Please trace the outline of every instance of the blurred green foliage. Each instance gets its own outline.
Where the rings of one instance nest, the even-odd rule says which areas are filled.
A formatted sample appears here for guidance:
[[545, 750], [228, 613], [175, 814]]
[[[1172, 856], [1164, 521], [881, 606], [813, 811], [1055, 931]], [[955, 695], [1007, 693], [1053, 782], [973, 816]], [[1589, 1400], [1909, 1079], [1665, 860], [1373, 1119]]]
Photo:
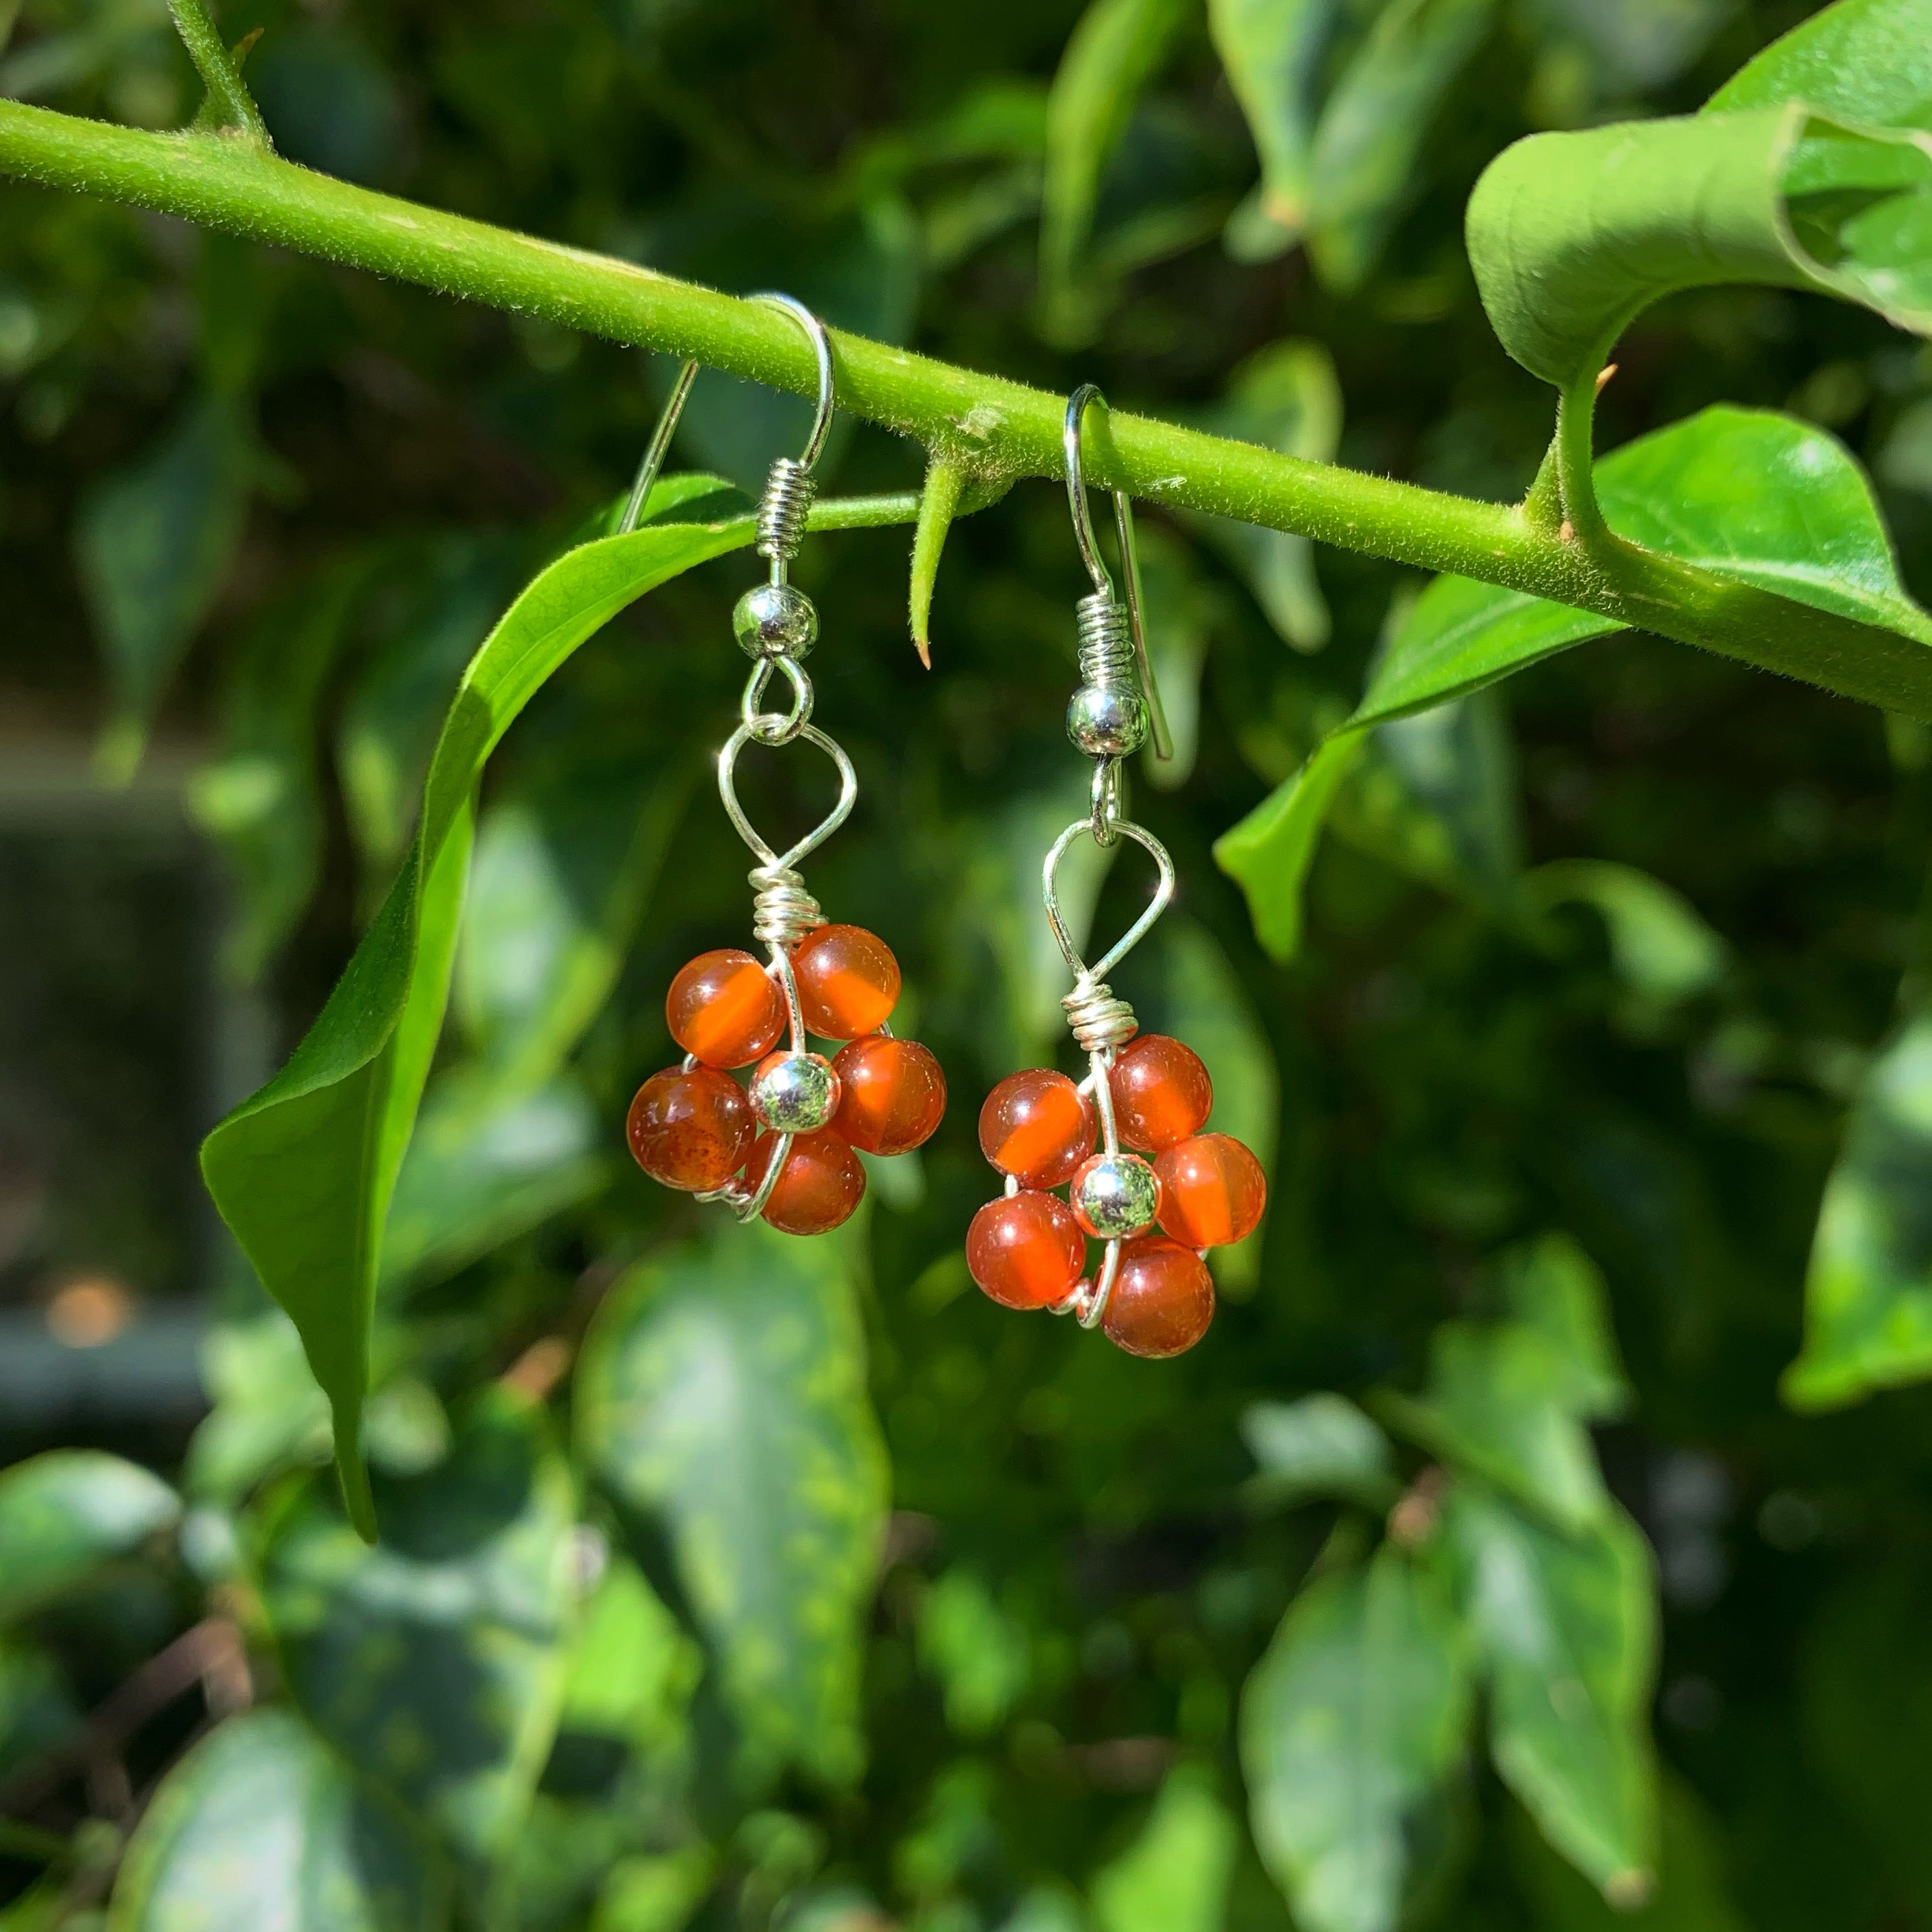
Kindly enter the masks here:
[[[86, 717], [108, 780], [154, 734], [200, 749], [193, 812], [228, 862], [226, 971], [272, 1000], [292, 1045], [373, 932], [319, 1031], [333, 1085], [284, 1076], [272, 1105], [330, 1107], [340, 1172], [306, 1173], [318, 1224], [340, 1245], [372, 1238], [376, 1286], [364, 1439], [382, 1541], [345, 1520], [322, 1408], [287, 1316], [225, 1270], [206, 1344], [212, 1411], [162, 1478], [95, 1451], [56, 1450], [0, 1474], [0, 1874], [3, 1932], [326, 1928], [1390, 1932], [1932, 1926], [1919, 1791], [1932, 1756], [1932, 1053], [1923, 1016], [1932, 749], [1924, 729], [1600, 621], [1210, 519], [1143, 517], [1160, 664], [1183, 755], [1136, 776], [1137, 811], [1175, 851], [1183, 903], [1120, 977], [1145, 1022], [1193, 1042], [1216, 1084], [1216, 1123], [1272, 1166], [1262, 1233], [1216, 1258], [1222, 1304], [1208, 1339], [1168, 1364], [977, 1295], [959, 1242], [990, 1190], [973, 1117], [990, 1083], [1064, 1048], [1039, 854], [1085, 777], [1060, 729], [1073, 674], [1070, 604], [1084, 586], [1057, 490], [928, 518], [932, 670], [907, 640], [908, 531], [821, 534], [797, 569], [819, 604], [820, 717], [863, 782], [851, 825], [814, 862], [834, 915], [875, 927], [897, 952], [908, 1028], [938, 1052], [953, 1095], [940, 1136], [874, 1183], [847, 1233], [809, 1245], [746, 1231], [646, 1183], [622, 1158], [620, 1123], [639, 1080], [670, 1058], [662, 989], [706, 946], [743, 943], [746, 856], [701, 778], [736, 699], [728, 611], [748, 562], [692, 524], [801, 434], [802, 406], [700, 377], [661, 515], [633, 538], [602, 537], [670, 370], [602, 343], [15, 188], [0, 190], [0, 677], [55, 715]], [[1484, 166], [1526, 132], [1689, 110], [1806, 9], [1779, 0], [1214, 0], [776, 8], [756, 0], [232, 0], [221, 20], [280, 152], [300, 162], [736, 290], [782, 286], [836, 323], [1125, 407], [1497, 499], [1527, 488], [1550, 433], [1548, 394], [1491, 333], [1462, 245], [1462, 210]], [[1910, 634], [1932, 589], [1932, 364], [1876, 316], [1770, 289], [1693, 290], [1646, 314], [1604, 392], [1606, 510], [1648, 542], [1778, 577], [1786, 524], [1828, 513], [1852, 614]], [[0, 93], [146, 125], [178, 124], [200, 90], [158, 0], [0, 0]], [[910, 490], [920, 454], [842, 425], [826, 462], [838, 494]], [[1131, 860], [1070, 882], [1075, 912], [1117, 931], [1144, 891]], [[752, 802], [802, 828], [824, 807], [823, 773], [769, 760]], [[1467, 696], [1405, 717], [1403, 678], [1469, 652]], [[1924, 122], [1907, 45], [1881, 118]]]

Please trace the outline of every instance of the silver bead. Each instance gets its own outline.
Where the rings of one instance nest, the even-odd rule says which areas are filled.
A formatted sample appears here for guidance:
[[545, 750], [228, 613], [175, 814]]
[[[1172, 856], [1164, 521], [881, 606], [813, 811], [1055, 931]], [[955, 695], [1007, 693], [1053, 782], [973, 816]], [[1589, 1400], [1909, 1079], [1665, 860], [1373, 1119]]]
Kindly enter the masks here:
[[829, 1062], [817, 1054], [789, 1052], [774, 1056], [761, 1066], [752, 1081], [748, 1095], [754, 1112], [763, 1125], [775, 1133], [806, 1134], [826, 1126], [836, 1112], [841, 1096], [842, 1083]]
[[1067, 707], [1066, 728], [1070, 739], [1081, 752], [1097, 757], [1124, 757], [1137, 750], [1145, 742], [1150, 727], [1145, 702], [1138, 692], [1125, 686], [1110, 688], [1086, 685], [1076, 689]]
[[752, 658], [788, 657], [799, 660], [808, 655], [818, 634], [818, 617], [812, 601], [790, 583], [766, 583], [756, 585], [743, 594], [735, 608], [733, 620], [734, 632], [740, 646]]
[[1085, 1164], [1075, 1177], [1071, 1195], [1076, 1212], [1100, 1238], [1124, 1238], [1141, 1232], [1154, 1222], [1160, 1202], [1159, 1180], [1151, 1165], [1133, 1154], [1098, 1156]]

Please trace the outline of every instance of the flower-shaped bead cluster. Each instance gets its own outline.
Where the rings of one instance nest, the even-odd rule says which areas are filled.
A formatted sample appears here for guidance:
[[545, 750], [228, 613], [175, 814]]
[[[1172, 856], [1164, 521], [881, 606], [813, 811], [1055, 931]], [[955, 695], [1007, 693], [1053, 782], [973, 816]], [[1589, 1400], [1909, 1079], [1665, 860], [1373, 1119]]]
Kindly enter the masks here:
[[[780, 1139], [790, 1137], [784, 1164], [762, 1207], [763, 1219], [783, 1232], [803, 1235], [830, 1231], [848, 1219], [863, 1196], [867, 1178], [854, 1149], [887, 1156], [918, 1147], [937, 1129], [944, 1111], [946, 1084], [936, 1058], [924, 1046], [882, 1031], [897, 1000], [902, 976], [893, 953], [875, 934], [852, 925], [827, 924], [806, 933], [788, 956], [804, 1032], [826, 1041], [845, 1042], [831, 1060], [794, 1045], [782, 1047], [790, 1018], [777, 962], [768, 968], [746, 951], [721, 949], [694, 958], [674, 979], [665, 1004], [670, 1032], [688, 1058], [647, 1079], [631, 1103], [626, 1133], [633, 1155], [646, 1172], [672, 1188], [749, 1202], [757, 1198]], [[748, 1087], [732, 1077], [731, 1070], [754, 1066]]]
[[1072, 1307], [1086, 1296], [1087, 1238], [1124, 1242], [1100, 1324], [1111, 1340], [1130, 1354], [1157, 1358], [1179, 1354], [1201, 1339], [1213, 1317], [1215, 1292], [1202, 1256], [1207, 1249], [1240, 1241], [1257, 1226], [1266, 1204], [1266, 1180], [1256, 1157], [1232, 1136], [1203, 1132], [1212, 1106], [1212, 1084], [1202, 1061], [1180, 1040], [1152, 1034], [1135, 1038], [1117, 1052], [1106, 1075], [1118, 1138], [1134, 1152], [1095, 1153], [1100, 1123], [1090, 1094], [1061, 1072], [1036, 1068], [1013, 1074], [996, 1085], [982, 1108], [978, 1129], [982, 1152], [1006, 1180], [1007, 1192], [976, 1214], [968, 1235], [968, 1264], [977, 1285], [993, 1300], [1014, 1309]]

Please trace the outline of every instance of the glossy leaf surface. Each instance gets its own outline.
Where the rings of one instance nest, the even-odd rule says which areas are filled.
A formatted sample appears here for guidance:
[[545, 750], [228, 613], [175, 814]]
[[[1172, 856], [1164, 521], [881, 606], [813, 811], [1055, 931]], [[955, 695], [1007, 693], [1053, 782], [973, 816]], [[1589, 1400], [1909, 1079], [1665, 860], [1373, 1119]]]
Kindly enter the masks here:
[[1404, 1828], [1448, 1773], [1461, 1748], [1470, 1694], [1462, 1634], [1438, 1576], [1393, 1546], [1384, 1546], [1365, 1570], [1323, 1576], [1299, 1595], [1244, 1691], [1239, 1727], [1256, 1844], [1307, 1932], [1393, 1932], [1401, 1913], [1407, 1862]]
[[1871, 1063], [1856, 1096], [1841, 1153], [1824, 1189], [1805, 1284], [1805, 1336], [1802, 1354], [1786, 1372], [1782, 1385], [1786, 1398], [1804, 1408], [1828, 1408], [1932, 1372], [1932, 1019], [1921, 1016], [1911, 1020]]
[[824, 1777], [847, 1780], [859, 1768], [857, 1610], [872, 1590], [888, 1490], [883, 1448], [865, 1390], [865, 1358], [846, 1240], [788, 1238], [764, 1226], [708, 1228], [703, 1240], [635, 1268], [600, 1310], [576, 1378], [576, 1430], [580, 1449], [600, 1480], [628, 1504], [660, 1517], [669, 1532], [684, 1590], [718, 1658], [723, 1693], [754, 1763], [794, 1761]]
[[260, 1558], [263, 1596], [290, 1690], [305, 1714], [349, 1760], [440, 1828], [468, 1858], [483, 1862], [502, 1852], [517, 1831], [550, 1746], [561, 1700], [577, 1599], [569, 1542], [575, 1511], [570, 1472], [546, 1438], [542, 1420], [518, 1397], [496, 1392], [480, 1400], [442, 1461], [415, 1477], [376, 1476], [386, 1533], [380, 1547], [368, 1549], [343, 1517], [323, 1480], [310, 1483], [274, 1520]]
[[1657, 1638], [1651, 1555], [1640, 1531], [1613, 1504], [1574, 1538], [1534, 1520], [1476, 1484], [1458, 1482], [1445, 1513], [1445, 1528], [1463, 1570], [1463, 1602], [1489, 1686], [1491, 1748], [1498, 1769], [1553, 1845], [1616, 1902], [1636, 1903], [1647, 1894], [1656, 1856], [1654, 1774], [1645, 1720], [1652, 1689]]
[[71, 1449], [50, 1450], [16, 1464], [0, 1474], [0, 1620], [28, 1613], [89, 1579], [104, 1564], [136, 1550], [149, 1539], [173, 1528], [182, 1514], [180, 1502], [172, 1488], [146, 1469], [103, 1450]]
[[1495, 13], [1495, 0], [1395, 0], [1380, 9], [1366, 37], [1336, 80], [1316, 129], [1310, 172], [1309, 253], [1324, 283], [1340, 292], [1358, 288], [1375, 266], [1410, 190], [1415, 160], [1443, 96], [1486, 34]]
[[376, 1265], [385, 1220], [442, 1017], [472, 836], [473, 791], [489, 753], [538, 687], [575, 649], [628, 603], [666, 579], [749, 540], [748, 524], [664, 526], [589, 543], [548, 566], [517, 599], [472, 661], [446, 718], [424, 788], [421, 824], [397, 880], [327, 1005], [280, 1075], [215, 1127], [202, 1147], [202, 1170], [212, 1195], [265, 1284], [293, 1318], [334, 1414], [338, 1462], [352, 1519], [364, 1535], [374, 1534], [374, 1518], [358, 1455]]
[[360, 1791], [346, 1767], [290, 1712], [266, 1708], [232, 1718], [198, 1744], [168, 1774], [142, 1819], [120, 1870], [106, 1922], [110, 1932], [257, 1932], [270, 1925], [292, 1932], [431, 1932], [445, 1922], [442, 1888], [429, 1855], [387, 1805]]
[[1258, 1487], [1270, 1501], [1290, 1504], [1315, 1498], [1336, 1497], [1358, 1502], [1372, 1510], [1386, 1510], [1398, 1494], [1392, 1449], [1382, 1429], [1355, 1405], [1338, 1394], [1324, 1390], [1288, 1402], [1263, 1402], [1251, 1405], [1241, 1418], [1242, 1436], [1260, 1468]]

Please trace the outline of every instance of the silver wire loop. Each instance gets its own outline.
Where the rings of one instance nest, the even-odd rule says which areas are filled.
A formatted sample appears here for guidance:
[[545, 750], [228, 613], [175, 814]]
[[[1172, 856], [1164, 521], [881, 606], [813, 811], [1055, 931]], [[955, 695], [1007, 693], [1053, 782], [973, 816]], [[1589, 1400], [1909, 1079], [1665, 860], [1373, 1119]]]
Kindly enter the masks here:
[[643, 456], [624, 509], [620, 518], [616, 534], [629, 534], [638, 526], [650, 492], [662, 468], [678, 422], [700, 364], [691, 360], [682, 366]]
[[732, 824], [764, 868], [777, 872], [791, 871], [845, 821], [856, 799], [857, 781], [855, 770], [844, 749], [819, 728], [807, 724], [796, 734], [797, 740], [814, 745], [831, 759], [840, 777], [840, 792], [836, 802], [818, 826], [781, 855], [754, 829], [738, 800], [735, 784], [735, 768], [739, 757], [747, 744], [761, 741], [749, 722], [740, 724], [718, 754], [718, 778], [720, 795]]
[[[1173, 757], [1172, 739], [1147, 644], [1143, 595], [1131, 498], [1125, 490], [1112, 491], [1124, 584], [1126, 628], [1132, 637], [1134, 660], [1141, 692], [1146, 702], [1156, 758], [1166, 762]], [[1117, 607], [1119, 600], [1096, 542], [1087, 496], [1082, 460], [1082, 430], [1086, 409], [1094, 402], [1108, 407], [1100, 388], [1090, 382], [1080, 385], [1070, 395], [1063, 424], [1063, 451], [1066, 481], [1076, 541], [1098, 598]]]
[[[804, 734], [811, 718], [816, 698], [809, 676], [792, 658], [782, 657], [760, 660], [749, 673], [741, 698], [741, 726], [753, 739], [769, 747], [789, 742]], [[759, 707], [775, 668], [782, 672], [792, 688], [793, 703], [788, 712], [762, 712]]]
[[1078, 985], [1093, 986], [1104, 980], [1148, 932], [1173, 900], [1177, 875], [1172, 856], [1160, 840], [1144, 827], [1125, 818], [1116, 821], [1114, 830], [1142, 846], [1154, 858], [1158, 873], [1156, 890], [1145, 910], [1102, 958], [1090, 967], [1082, 959], [1064, 921], [1057, 890], [1057, 872], [1064, 854], [1076, 838], [1092, 832], [1089, 819], [1073, 820], [1058, 837], [1046, 856], [1042, 868], [1043, 896], [1049, 922], [1057, 943]]

